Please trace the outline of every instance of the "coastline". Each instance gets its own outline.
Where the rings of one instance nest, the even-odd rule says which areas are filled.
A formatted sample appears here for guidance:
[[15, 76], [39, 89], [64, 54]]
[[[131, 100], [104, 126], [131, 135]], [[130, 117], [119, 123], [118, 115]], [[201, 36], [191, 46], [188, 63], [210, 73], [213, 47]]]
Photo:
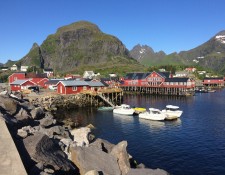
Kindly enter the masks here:
[[[114, 145], [100, 138], [94, 138], [91, 132], [90, 126], [74, 129], [67, 125], [67, 126], [60, 123], [54, 118], [52, 114], [43, 107], [44, 103], [37, 101], [28, 100], [26, 97], [22, 99], [18, 97], [14, 98], [9, 95], [1, 95], [1, 107], [5, 110], [1, 110], [3, 117], [6, 122], [19, 152], [24, 165], [28, 174], [48, 173], [49, 174], [86, 174], [90, 171], [96, 174], [126, 174], [130, 175], [135, 174], [145, 174], [149, 173], [168, 174], [166, 171], [159, 169], [154, 170], [147, 168], [142, 164], [137, 165], [134, 160], [129, 154], [126, 149], [128, 144], [125, 140], [115, 145]], [[79, 107], [79, 102], [77, 105], [74, 101], [74, 105]]]

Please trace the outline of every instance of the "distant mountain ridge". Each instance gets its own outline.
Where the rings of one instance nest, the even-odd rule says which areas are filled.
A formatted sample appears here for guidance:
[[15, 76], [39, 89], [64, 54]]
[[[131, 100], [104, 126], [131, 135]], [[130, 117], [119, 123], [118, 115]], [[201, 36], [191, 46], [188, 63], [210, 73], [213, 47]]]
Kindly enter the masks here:
[[147, 46], [146, 45], [142, 46], [139, 44], [134, 47], [130, 52], [130, 55], [141, 63], [145, 65], [164, 65], [168, 64], [177, 65], [181, 64], [181, 65], [185, 64], [186, 65], [193, 65], [193, 66], [197, 65], [214, 70], [216, 72], [223, 74], [225, 74], [225, 31], [221, 31], [209, 40], [201, 45], [197, 47], [187, 51], [182, 51], [179, 53], [174, 53], [167, 55], [163, 52], [162, 51], [157, 53], [158, 52], [155, 53], [153, 49], [151, 47]]

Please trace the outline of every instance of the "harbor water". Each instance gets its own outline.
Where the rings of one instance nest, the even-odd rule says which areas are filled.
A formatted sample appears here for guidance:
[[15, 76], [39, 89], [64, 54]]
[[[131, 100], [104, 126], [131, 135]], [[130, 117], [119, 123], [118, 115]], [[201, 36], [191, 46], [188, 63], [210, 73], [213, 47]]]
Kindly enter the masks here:
[[225, 89], [219, 90], [214, 93], [198, 93], [194, 96], [188, 97], [173, 97], [142, 95], [124, 95], [124, 103], [128, 104], [132, 106], [149, 108], [152, 107], [160, 109], [164, 109], [167, 104], [175, 105], [179, 106], [183, 113], [179, 120], [171, 121], [151, 121], [137, 118], [139, 116], [129, 116], [113, 115], [112, 111], [110, 112], [101, 112], [94, 108], [72, 109], [60, 113], [60, 117], [66, 118], [70, 118], [77, 123], [84, 126], [91, 124], [95, 126], [94, 134], [99, 138], [105, 139], [115, 144], [123, 140], [128, 140], [128, 152], [136, 159], [138, 163], [142, 163], [151, 169], [159, 168], [163, 169], [174, 175], [203, 175], [207, 174], [214, 175], [225, 175]]

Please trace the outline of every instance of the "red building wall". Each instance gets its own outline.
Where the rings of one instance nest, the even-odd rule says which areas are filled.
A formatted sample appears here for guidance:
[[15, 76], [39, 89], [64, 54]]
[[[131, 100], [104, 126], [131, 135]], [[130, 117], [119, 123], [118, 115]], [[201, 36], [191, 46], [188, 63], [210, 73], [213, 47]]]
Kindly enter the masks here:
[[13, 74], [9, 76], [9, 84], [17, 80], [24, 80], [28, 78], [25, 78], [25, 73], [13, 73]]
[[43, 88], [47, 88], [47, 85], [46, 87], [45, 82], [49, 81], [48, 80], [48, 78], [32, 78], [31, 82], [32, 81], [36, 83], [36, 84]]
[[20, 85], [10, 85], [12, 91], [19, 91], [23, 89], [26, 89], [30, 86], [32, 86], [36, 84], [30, 81], [28, 81]]
[[[60, 82], [59, 84], [58, 82], [57, 89], [57, 93], [62, 94], [76, 94], [81, 92], [82, 90], [83, 92], [83, 86], [74, 87], [74, 88], [70, 86], [66, 87]], [[91, 89], [88, 87], [86, 87], [86, 90]]]
[[207, 79], [203, 81], [203, 84], [221, 84], [221, 86], [224, 82], [224, 80], [222, 79]]

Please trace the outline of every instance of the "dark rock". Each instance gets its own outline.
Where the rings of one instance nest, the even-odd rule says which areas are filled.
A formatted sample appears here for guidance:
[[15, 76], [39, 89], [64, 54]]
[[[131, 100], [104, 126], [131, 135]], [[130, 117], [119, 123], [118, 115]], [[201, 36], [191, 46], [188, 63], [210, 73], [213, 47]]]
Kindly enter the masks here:
[[48, 127], [55, 124], [56, 122], [55, 118], [54, 120], [53, 117], [54, 116], [47, 115], [46, 117], [40, 120], [40, 125], [43, 127]]
[[115, 145], [103, 139], [97, 138], [94, 142], [89, 145], [91, 147], [95, 147], [101, 150], [102, 151], [107, 152], [105, 153], [109, 153], [113, 150], [112, 149]]
[[14, 116], [17, 120], [17, 121], [21, 122], [26, 123], [29, 121], [31, 121], [31, 117], [29, 113], [28, 114], [28, 110], [27, 112], [24, 108], [20, 108], [20, 111], [19, 109], [18, 114], [17, 112]]
[[46, 128], [40, 127], [39, 132], [40, 132], [50, 137], [51, 138], [53, 138], [54, 135], [60, 136], [62, 137], [59, 137], [56, 139], [69, 138], [69, 132], [64, 129], [64, 127], [57, 125], [55, 126], [53, 126], [49, 128]]
[[37, 163], [37, 165], [36, 163], [34, 167], [33, 165], [33, 168], [27, 173], [34, 175], [40, 175], [40, 174], [44, 169], [44, 167], [42, 163]]
[[2, 113], [7, 113], [11, 115], [13, 115], [17, 112], [18, 108], [18, 102], [15, 100], [11, 98], [7, 95], [0, 95], [0, 111], [4, 112]]
[[34, 108], [34, 109], [30, 111], [32, 112], [30, 112], [33, 119], [40, 119], [44, 117], [45, 115], [44, 110], [40, 107], [36, 108]]
[[127, 145], [127, 141], [123, 141], [117, 144], [117, 145], [113, 147], [112, 151], [109, 153], [112, 155], [117, 159], [120, 169], [122, 173], [122, 175], [126, 175], [128, 172], [130, 168], [129, 156], [126, 149]]
[[51, 139], [45, 135], [37, 132], [33, 135], [29, 136], [23, 140], [24, 145], [27, 151], [30, 156], [35, 162], [42, 163], [45, 167], [50, 166], [54, 168], [54, 170], [59, 171], [68, 172], [75, 171], [75, 168], [73, 164], [69, 162], [67, 158], [66, 159], [66, 154], [62, 152], [62, 151], [58, 145], [57, 143], [56, 143]]
[[72, 147], [70, 151], [71, 151], [71, 159], [74, 164], [79, 168], [80, 172], [81, 175], [83, 175], [89, 171], [94, 170], [96, 170], [102, 172], [102, 174], [107, 175], [120, 175], [121, 173], [115, 157], [102, 151], [97, 148], [93, 147]]

